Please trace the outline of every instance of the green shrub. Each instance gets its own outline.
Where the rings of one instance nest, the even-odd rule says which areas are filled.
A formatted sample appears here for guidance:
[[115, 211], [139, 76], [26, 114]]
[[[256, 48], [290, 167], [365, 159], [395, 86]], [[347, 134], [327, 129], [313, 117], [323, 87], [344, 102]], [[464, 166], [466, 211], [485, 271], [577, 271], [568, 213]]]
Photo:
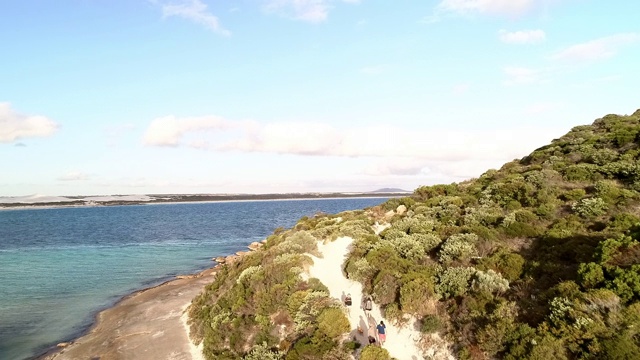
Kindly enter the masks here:
[[430, 300], [436, 300], [437, 296], [434, 291], [434, 284], [431, 278], [424, 277], [420, 277], [409, 281], [402, 285], [400, 289], [400, 304], [404, 312], [421, 315], [430, 310], [428, 306]]
[[437, 282], [435, 286], [435, 292], [445, 299], [466, 294], [469, 288], [469, 283], [476, 270], [471, 267], [449, 267], [442, 271], [437, 276]]
[[604, 272], [601, 266], [598, 264], [592, 262], [590, 263], [583, 263], [579, 265], [578, 272], [578, 281], [585, 289], [589, 289], [594, 288], [600, 284], [605, 280], [604, 276]]
[[597, 197], [593, 198], [588, 198], [582, 199], [576, 203], [572, 205], [573, 211], [580, 216], [585, 218], [597, 216], [604, 214], [607, 210], [607, 206], [605, 202], [600, 198]]
[[488, 270], [487, 272], [479, 271], [479, 270], [474, 273], [472, 284], [472, 288], [477, 291], [483, 291], [489, 293], [502, 293], [509, 289], [509, 281], [505, 279], [499, 274], [492, 270]]
[[441, 319], [438, 316], [434, 315], [428, 315], [424, 317], [423, 316], [421, 323], [421, 332], [425, 333], [425, 334], [438, 332], [443, 328], [443, 324]]
[[393, 274], [388, 270], [384, 269], [378, 273], [374, 280], [373, 285], [373, 295], [377, 302], [382, 306], [391, 303], [395, 301], [397, 297], [400, 283], [397, 276]]
[[271, 349], [265, 342], [261, 344], [256, 346], [246, 355], [241, 359], [246, 360], [281, 360], [284, 358], [284, 354], [276, 350]]
[[521, 255], [515, 253], [511, 253], [504, 249], [501, 249], [490, 256], [480, 260], [478, 268], [483, 271], [491, 269], [500, 273], [506, 279], [511, 282], [519, 279], [523, 271], [525, 260]]
[[456, 234], [449, 237], [443, 244], [438, 254], [439, 260], [444, 263], [448, 263], [454, 260], [463, 259], [467, 259], [478, 254], [475, 245], [478, 239], [477, 235], [473, 234]]
[[318, 323], [318, 330], [330, 338], [335, 339], [339, 337], [350, 330], [350, 324], [343, 311], [339, 308], [327, 308], [321, 312], [317, 319]]
[[586, 195], [586, 191], [583, 189], [573, 189], [563, 194], [563, 198], [568, 201], [575, 201], [581, 199]]
[[388, 351], [386, 349], [379, 347], [375, 345], [366, 345], [363, 349], [360, 355], [360, 360], [390, 360], [391, 358]]

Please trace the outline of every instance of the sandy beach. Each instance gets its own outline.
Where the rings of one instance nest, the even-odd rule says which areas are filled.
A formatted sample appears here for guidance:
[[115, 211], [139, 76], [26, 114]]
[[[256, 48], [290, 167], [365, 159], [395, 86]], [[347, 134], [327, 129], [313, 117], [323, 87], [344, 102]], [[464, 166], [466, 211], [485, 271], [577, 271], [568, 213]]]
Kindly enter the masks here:
[[98, 314], [96, 323], [89, 333], [77, 339], [67, 346], [53, 353], [43, 356], [42, 360], [89, 359], [112, 360], [123, 360], [127, 359], [146, 360], [168, 359], [175, 360], [203, 360], [204, 358], [199, 348], [192, 343], [188, 336], [187, 315], [186, 310], [192, 299], [200, 293], [205, 285], [209, 284], [215, 274], [215, 268], [204, 271], [192, 277], [183, 277], [172, 280], [155, 287], [137, 292], [123, 299], [113, 307], [105, 310]]

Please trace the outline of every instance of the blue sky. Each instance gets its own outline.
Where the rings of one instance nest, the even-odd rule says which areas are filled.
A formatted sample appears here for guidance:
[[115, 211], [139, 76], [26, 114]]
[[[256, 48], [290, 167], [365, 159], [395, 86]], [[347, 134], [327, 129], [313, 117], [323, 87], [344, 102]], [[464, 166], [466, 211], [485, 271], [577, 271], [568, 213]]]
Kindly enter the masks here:
[[0, 3], [0, 196], [189, 193], [238, 193], [368, 191], [385, 186], [412, 190], [419, 186], [465, 180], [527, 154], [578, 125], [587, 124], [609, 113], [630, 114], [640, 107], [638, 88], [640, 81], [640, 2], [624, 0], [469, 0], [397, 1], [383, 0], [44, 0], [25, 0]]

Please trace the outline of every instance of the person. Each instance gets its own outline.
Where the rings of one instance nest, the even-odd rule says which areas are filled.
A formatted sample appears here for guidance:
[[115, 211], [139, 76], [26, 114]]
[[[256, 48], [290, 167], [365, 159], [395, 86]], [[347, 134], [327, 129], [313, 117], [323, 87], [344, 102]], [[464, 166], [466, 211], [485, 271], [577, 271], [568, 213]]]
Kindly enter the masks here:
[[370, 297], [368, 295], [365, 300], [364, 309], [366, 311], [371, 311], [372, 309], [372, 301]]
[[368, 336], [368, 340], [370, 345], [373, 344], [375, 344], [376, 340], [374, 336]]
[[376, 328], [377, 328], [379, 340], [381, 345], [385, 345], [384, 344], [386, 340], [386, 326], [383, 321], [380, 321], [379, 326], [378, 324]]
[[351, 294], [347, 294], [344, 301], [346, 306], [350, 306], [352, 305], [352, 301]]

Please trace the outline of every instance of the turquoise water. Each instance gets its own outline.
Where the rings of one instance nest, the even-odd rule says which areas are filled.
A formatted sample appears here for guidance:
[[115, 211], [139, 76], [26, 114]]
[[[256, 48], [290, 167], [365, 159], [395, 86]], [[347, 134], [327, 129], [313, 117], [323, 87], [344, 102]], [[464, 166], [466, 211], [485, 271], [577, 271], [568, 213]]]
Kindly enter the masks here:
[[301, 216], [311, 216], [319, 212], [334, 213], [376, 205], [386, 200], [379, 198], [280, 201], [230, 202], [80, 208], [40, 209], [0, 211], [0, 359], [26, 359], [38, 356], [59, 342], [71, 340], [89, 328], [97, 312], [114, 304], [123, 296], [140, 289], [156, 285], [179, 274], [193, 273], [213, 265], [211, 258], [244, 250], [249, 243], [262, 240], [279, 227], [292, 227]]

